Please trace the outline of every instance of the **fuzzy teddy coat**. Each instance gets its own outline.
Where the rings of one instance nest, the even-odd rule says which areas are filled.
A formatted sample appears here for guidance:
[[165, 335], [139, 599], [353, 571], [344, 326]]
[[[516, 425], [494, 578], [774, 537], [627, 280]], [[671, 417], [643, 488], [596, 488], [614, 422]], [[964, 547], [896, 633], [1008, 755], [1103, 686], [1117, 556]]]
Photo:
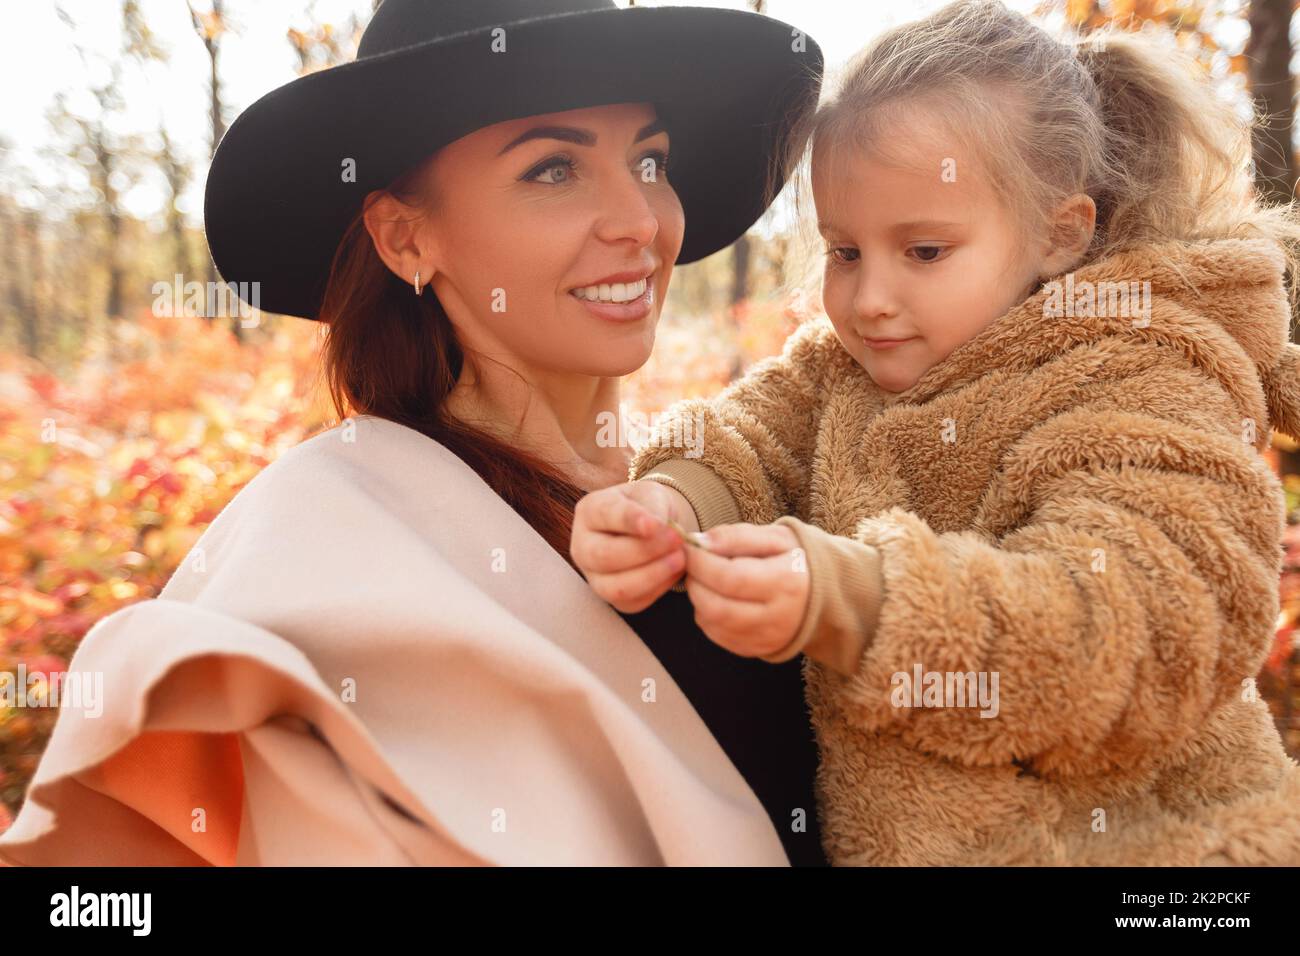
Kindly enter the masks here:
[[[1300, 864], [1300, 769], [1284, 752], [1268, 710], [1252, 689], [1278, 619], [1285, 498], [1262, 454], [1273, 428], [1300, 438], [1300, 349], [1290, 344], [1281, 252], [1267, 239], [1232, 239], [1144, 246], [1082, 267], [1073, 274], [1074, 315], [1047, 283], [897, 394], [881, 391], [843, 348], [825, 317], [802, 324], [782, 349], [714, 398], [680, 401], [631, 465], [630, 477], [665, 481], [687, 494], [704, 528], [731, 521], [788, 523], [805, 551], [812, 595], [799, 635], [775, 661], [803, 650], [809, 702], [821, 752], [817, 788], [824, 846], [835, 865], [998, 864]], [[1103, 306], [1089, 312], [1080, 290], [1150, 280], [1149, 314]], [[672, 445], [676, 417], [703, 423], [702, 456]], [[995, 708], [957, 696], [963, 677], [996, 689]]]

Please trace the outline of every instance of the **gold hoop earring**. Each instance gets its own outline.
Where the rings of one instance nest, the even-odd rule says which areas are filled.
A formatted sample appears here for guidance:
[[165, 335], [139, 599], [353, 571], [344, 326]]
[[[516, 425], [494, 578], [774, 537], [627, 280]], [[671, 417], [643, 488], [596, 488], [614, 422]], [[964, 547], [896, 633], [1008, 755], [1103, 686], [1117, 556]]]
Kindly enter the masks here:
[[414, 290], [416, 295], [419, 296], [422, 288], [420, 273], [417, 269], [414, 276]]

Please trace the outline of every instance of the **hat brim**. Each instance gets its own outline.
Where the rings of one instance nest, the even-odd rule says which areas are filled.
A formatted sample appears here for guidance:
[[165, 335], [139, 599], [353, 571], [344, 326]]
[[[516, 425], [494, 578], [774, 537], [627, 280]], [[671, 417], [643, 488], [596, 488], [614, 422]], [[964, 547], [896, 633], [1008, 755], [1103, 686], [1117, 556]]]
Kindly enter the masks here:
[[[674, 138], [669, 178], [684, 208], [686, 227], [678, 263], [694, 262], [736, 241], [764, 212], [764, 189], [770, 174], [779, 188], [782, 177], [771, 165], [796, 115], [815, 104], [823, 68], [821, 50], [809, 36], [797, 44], [793, 27], [768, 17], [741, 11], [685, 7], [630, 8], [555, 15], [505, 24], [507, 53], [493, 53], [489, 29], [441, 38], [308, 75], [268, 93], [242, 112], [220, 142], [208, 174], [204, 207], [205, 229], [214, 263], [225, 282], [257, 282], [261, 310], [316, 319], [337, 244], [366, 197], [443, 146], [475, 130], [508, 119], [621, 102], [652, 102]], [[344, 159], [355, 160], [355, 182], [343, 180]]]

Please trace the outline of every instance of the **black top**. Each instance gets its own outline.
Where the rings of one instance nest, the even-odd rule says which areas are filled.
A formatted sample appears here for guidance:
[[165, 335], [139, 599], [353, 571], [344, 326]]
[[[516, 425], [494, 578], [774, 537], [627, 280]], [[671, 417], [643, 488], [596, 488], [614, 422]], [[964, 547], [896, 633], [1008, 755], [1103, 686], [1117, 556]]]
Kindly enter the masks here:
[[[635, 614], [621, 614], [674, 679], [767, 811], [783, 844], [792, 866], [829, 866], [821, 845], [813, 785], [819, 755], [805, 699], [801, 657], [779, 664], [738, 656], [713, 643], [698, 627], [688, 594], [670, 591], [651, 606]], [[804, 808], [805, 832], [793, 832], [794, 809]]]

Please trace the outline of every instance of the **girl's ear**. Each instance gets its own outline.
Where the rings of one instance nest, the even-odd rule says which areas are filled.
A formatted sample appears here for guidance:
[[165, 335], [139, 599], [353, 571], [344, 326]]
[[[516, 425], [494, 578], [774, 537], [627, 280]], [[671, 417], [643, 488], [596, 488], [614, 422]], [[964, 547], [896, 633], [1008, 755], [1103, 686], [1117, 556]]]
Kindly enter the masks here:
[[1051, 234], [1041, 271], [1045, 275], [1058, 275], [1070, 270], [1080, 261], [1093, 239], [1096, 225], [1096, 206], [1091, 197], [1084, 193], [1077, 193], [1064, 200], [1056, 209], [1051, 228]]
[[402, 201], [390, 193], [381, 190], [370, 194], [364, 214], [364, 222], [379, 257], [392, 272], [405, 283], [411, 283], [416, 272], [420, 273], [421, 285], [427, 285], [436, 271], [440, 261], [425, 212]]

